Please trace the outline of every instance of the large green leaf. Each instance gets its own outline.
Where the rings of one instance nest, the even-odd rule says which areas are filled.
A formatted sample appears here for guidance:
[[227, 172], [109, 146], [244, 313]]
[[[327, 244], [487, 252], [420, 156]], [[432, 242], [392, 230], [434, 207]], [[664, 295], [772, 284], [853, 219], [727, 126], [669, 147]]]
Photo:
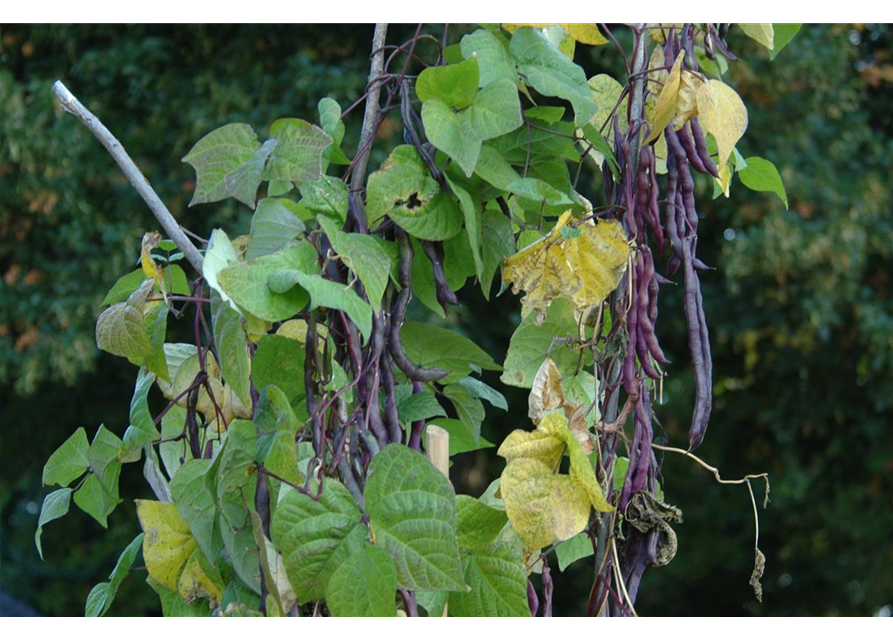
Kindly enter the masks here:
[[44, 499], [38, 521], [38, 527], [35, 534], [35, 543], [42, 560], [43, 556], [41, 541], [42, 530], [44, 525], [52, 521], [60, 518], [67, 514], [69, 510], [72, 489], [67, 487], [49, 493]]
[[460, 494], [457, 498], [458, 524], [458, 539], [460, 548], [465, 551], [472, 551], [486, 547], [494, 541], [508, 521], [505, 511], [491, 507], [470, 496]]
[[454, 194], [459, 201], [463, 214], [470, 247], [474, 261], [476, 273], [479, 279], [483, 273], [483, 263], [481, 246], [482, 242], [481, 213], [480, 201], [476, 193], [470, 191], [456, 181], [447, 176], [447, 181]]
[[301, 207], [312, 214], [321, 214], [343, 223], [347, 215], [349, 202], [347, 185], [343, 181], [331, 176], [323, 176], [320, 180], [301, 183], [300, 188], [302, 196]]
[[421, 72], [416, 82], [415, 88], [417, 96], [423, 103], [432, 99], [439, 99], [452, 109], [461, 109], [470, 105], [478, 89], [479, 76], [478, 61], [473, 57], [469, 57], [460, 63], [443, 66], [428, 67]]
[[510, 43], [510, 51], [526, 84], [545, 96], [559, 97], [570, 102], [574, 108], [576, 125], [581, 126], [588, 122], [597, 111], [597, 107], [592, 100], [592, 94], [588, 84], [585, 72], [569, 58], [539, 30], [524, 26], [514, 33]]
[[389, 255], [376, 238], [365, 234], [347, 233], [340, 231], [334, 221], [324, 217], [320, 217], [319, 222], [342, 261], [354, 272], [363, 284], [369, 301], [373, 308], [379, 308], [387, 286], [391, 265], [391, 259]]
[[70, 483], [79, 477], [87, 470], [89, 463], [86, 456], [89, 445], [85, 429], [80, 427], [61, 445], [57, 448], [47, 461], [43, 469], [42, 482], [44, 486], [55, 484], [66, 488]]
[[[266, 158], [255, 158], [262, 150], [256, 134], [249, 124], [227, 124], [211, 132], [198, 141], [182, 160], [193, 166], [196, 172], [196, 187], [190, 206], [202, 203], [216, 202], [231, 196], [237, 191], [243, 196], [248, 189], [247, 184], [256, 180], [255, 191], [260, 182], [260, 176], [257, 172], [257, 163], [260, 162], [261, 171]], [[270, 153], [267, 146], [266, 155]]]
[[[401, 145], [394, 150], [378, 171], [371, 174], [368, 181], [367, 194], [369, 224], [374, 225], [387, 215], [414, 237], [429, 240], [444, 240], [457, 234], [461, 229], [462, 215], [451, 198], [445, 196], [425, 165], [415, 148], [409, 145]], [[427, 103], [423, 109], [440, 101], [434, 100]]]
[[401, 335], [406, 352], [410, 359], [424, 367], [439, 367], [452, 373], [438, 382], [445, 384], [459, 381], [471, 372], [473, 367], [498, 371], [502, 368], [484, 351], [470, 340], [451, 330], [409, 320], [403, 327]]
[[171, 481], [171, 493], [177, 509], [189, 528], [199, 547], [207, 558], [214, 558], [216, 549], [212, 541], [216, 506], [215, 494], [208, 490], [206, 475], [213, 461], [204, 459], [187, 460], [178, 468]]
[[450, 614], [457, 616], [467, 617], [471, 616], [504, 617], [514, 616], [529, 617], [530, 613], [527, 597], [527, 583], [526, 570], [522, 553], [518, 547], [507, 543], [496, 543], [487, 547], [477, 549], [463, 560], [464, 578], [471, 590], [449, 594]]
[[298, 205], [292, 201], [284, 198], [264, 198], [258, 204], [257, 209], [251, 221], [249, 240], [245, 255], [247, 260], [274, 253], [284, 247], [304, 231], [305, 225], [296, 212]]
[[289, 269], [276, 272], [269, 277], [268, 282], [269, 288], [278, 293], [286, 293], [298, 285], [309, 294], [311, 302], [310, 308], [324, 307], [343, 310], [356, 325], [366, 339], [371, 335], [372, 325], [372, 308], [355, 291], [344, 284], [329, 280], [315, 273], [308, 273], [295, 269]]
[[252, 365], [252, 376], [254, 385], [261, 393], [270, 385], [275, 385], [284, 393], [295, 413], [300, 415], [298, 408], [305, 396], [304, 379], [304, 359], [305, 353], [304, 344], [281, 335], [268, 334], [259, 341]]
[[139, 360], [152, 354], [152, 347], [145, 329], [143, 314], [147, 297], [152, 290], [152, 279], [147, 279], [139, 289], [129, 296], [125, 302], [116, 304], [103, 311], [97, 320], [95, 336], [97, 345], [100, 349], [118, 356]]
[[332, 144], [332, 138], [318, 127], [306, 121], [293, 118], [283, 118], [274, 122], [270, 130], [271, 137], [276, 139], [277, 143], [270, 156], [264, 177], [268, 180], [278, 180], [292, 182], [315, 181], [322, 177], [321, 164], [323, 151]]
[[335, 570], [351, 555], [362, 551], [364, 542], [368, 540], [366, 529], [362, 523], [360, 509], [345, 487], [336, 480], [325, 477], [321, 495], [318, 501], [289, 488], [281, 498], [272, 519], [271, 531], [273, 543], [281, 550], [287, 573], [300, 603], [321, 599], [325, 596], [326, 586]]
[[496, 81], [506, 79], [514, 83], [517, 82], [517, 73], [508, 51], [507, 43], [503, 37], [485, 29], [480, 29], [472, 33], [464, 36], [461, 42], [461, 53], [466, 58], [476, 57], [479, 65], [479, 86], [484, 87]]
[[365, 498], [373, 539], [390, 552], [397, 565], [398, 582], [403, 588], [452, 591], [464, 589], [457, 542], [457, 522], [455, 493], [449, 481], [423, 455], [400, 444], [390, 444], [373, 458], [366, 484]]
[[242, 263], [229, 266], [221, 270], [218, 276], [222, 291], [239, 306], [260, 319], [272, 322], [281, 321], [292, 317], [304, 308], [310, 299], [307, 292], [300, 288], [291, 288], [283, 292], [276, 292], [268, 286], [268, 280], [275, 273], [292, 269], [310, 268], [309, 263], [316, 263], [316, 251], [308, 242], [301, 242], [296, 245], [279, 252]]
[[394, 561], [386, 551], [365, 542], [361, 549], [345, 560], [331, 576], [326, 587], [326, 603], [332, 614], [337, 617], [396, 617], [396, 602], [397, 573]]

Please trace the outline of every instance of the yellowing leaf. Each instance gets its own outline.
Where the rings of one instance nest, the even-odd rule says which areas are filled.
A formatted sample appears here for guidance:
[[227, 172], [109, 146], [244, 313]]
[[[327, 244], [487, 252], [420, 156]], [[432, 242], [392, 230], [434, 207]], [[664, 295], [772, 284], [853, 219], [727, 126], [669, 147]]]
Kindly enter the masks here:
[[585, 489], [569, 476], [556, 474], [544, 463], [534, 459], [520, 458], [510, 462], [503, 471], [500, 482], [500, 489], [508, 517], [514, 529], [529, 548], [539, 549], [555, 542], [567, 539], [582, 531], [587, 525], [590, 509], [590, 501]]
[[671, 122], [676, 114], [679, 89], [681, 80], [682, 64], [685, 52], [681, 51], [677, 57], [660, 93], [650, 118], [649, 125], [651, 130], [647, 139], [646, 144], [657, 138]]
[[143, 541], [143, 553], [147, 570], [150, 576], [165, 587], [173, 591], [178, 591], [178, 581], [181, 570], [198, 547], [187, 524], [180, 515], [174, 503], [145, 500], [136, 500], [137, 513], [142, 528], [146, 535]]
[[141, 245], [141, 254], [140, 259], [142, 269], [146, 276], [154, 279], [157, 284], [161, 284], [162, 281], [163, 269], [157, 265], [151, 255], [151, 251], [159, 245], [161, 240], [161, 234], [157, 232], [148, 232], [144, 234]]
[[581, 44], [592, 45], [603, 45], [609, 42], [599, 30], [596, 24], [562, 23], [561, 25], [568, 35]]
[[732, 176], [732, 172], [729, 166], [725, 164], [719, 171], [719, 177], [714, 179], [720, 189], [727, 199], [730, 195], [730, 185]]
[[200, 549], [196, 549], [189, 558], [178, 580], [178, 591], [180, 595], [187, 604], [191, 603], [200, 598], [206, 598], [218, 604], [223, 596], [223, 585], [220, 577], [212, 566], [205, 567]]
[[774, 31], [773, 24], [769, 23], [739, 23], [745, 34], [771, 51], [774, 47]]
[[542, 463], [548, 467], [551, 471], [555, 469], [565, 449], [565, 443], [561, 435], [550, 429], [538, 429], [533, 431], [519, 430], [513, 431], [503, 442], [498, 451], [498, 455], [510, 462], [517, 459], [531, 459]]
[[565, 443], [568, 447], [568, 452], [570, 459], [570, 475], [585, 491], [592, 505], [596, 510], [604, 512], [613, 511], [613, 507], [606, 501], [604, 494], [598, 482], [588, 456], [584, 451], [580, 443], [568, 428], [562, 431], [565, 435]]
[[720, 81], [711, 79], [705, 82], [697, 92], [697, 108], [699, 120], [703, 127], [714, 136], [717, 145], [719, 169], [724, 166], [738, 141], [743, 135], [748, 125], [748, 117], [746, 108], [742, 100], [732, 88]]
[[565, 404], [565, 399], [560, 372], [552, 359], [548, 357], [541, 366], [534, 379], [528, 401], [529, 406], [528, 415], [536, 424], [547, 413], [561, 407]]
[[507, 259], [503, 273], [504, 282], [513, 283], [513, 293], [523, 289], [527, 294], [522, 301], [522, 305], [543, 315], [551, 302], [558, 297], [570, 298], [578, 310], [600, 303], [616, 288], [623, 273], [629, 254], [629, 246], [619, 221], [589, 221], [577, 224], [575, 229], [580, 235], [565, 238], [561, 230], [570, 225], [570, 212], [566, 212], [560, 218], [550, 234]]
[[683, 69], [680, 79], [680, 83], [678, 91], [676, 114], [671, 123], [674, 130], [678, 130], [682, 128], [686, 122], [698, 113], [697, 108], [697, 93], [706, 80], [699, 74]]

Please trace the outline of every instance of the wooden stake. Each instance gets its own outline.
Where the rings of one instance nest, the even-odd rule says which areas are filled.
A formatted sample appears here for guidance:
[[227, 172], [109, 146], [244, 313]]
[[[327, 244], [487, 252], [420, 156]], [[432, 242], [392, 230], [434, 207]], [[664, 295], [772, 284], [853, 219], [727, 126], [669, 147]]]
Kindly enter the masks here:
[[[429, 424], [426, 428], [427, 440], [426, 453], [428, 458], [435, 467], [449, 479], [449, 434], [445, 429], [433, 424]], [[446, 604], [441, 617], [446, 617], [448, 614], [448, 607]]]

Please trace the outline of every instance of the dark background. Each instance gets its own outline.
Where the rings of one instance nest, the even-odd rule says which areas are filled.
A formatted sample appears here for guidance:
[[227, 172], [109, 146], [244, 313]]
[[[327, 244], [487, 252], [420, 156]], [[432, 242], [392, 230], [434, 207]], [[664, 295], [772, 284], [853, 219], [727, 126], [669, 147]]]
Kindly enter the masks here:
[[[893, 604], [893, 367], [893, 111], [893, 35], [888, 25], [864, 25], [806, 26], [776, 60], [733, 29], [731, 45], [741, 56], [729, 76], [749, 108], [750, 126], [739, 147], [744, 156], [769, 157], [780, 169], [791, 201], [789, 212], [772, 195], [754, 194], [734, 184], [731, 198], [711, 201], [712, 185], [701, 183], [699, 253], [718, 269], [702, 278], [715, 359], [715, 411], [700, 455], [730, 477], [766, 470], [772, 475], [772, 503], [760, 513], [761, 547], [767, 556], [764, 603], [756, 603], [748, 583], [753, 560], [753, 524], [749, 496], [741, 486], [719, 486], [707, 472], [678, 455], [664, 460], [666, 499], [683, 510], [678, 556], [665, 568], [647, 570], [636, 607], [647, 615], [890, 615]], [[94, 348], [93, 327], [102, 297], [118, 276], [133, 269], [143, 231], [158, 226], [106, 153], [74, 119], [55, 110], [49, 86], [60, 77], [119, 137], [172, 211], [187, 227], [206, 236], [214, 226], [247, 233], [250, 210], [225, 203], [186, 209], [195, 174], [179, 160], [203, 134], [230, 121], [248, 122], [261, 131], [279, 116], [316, 118], [316, 100], [328, 94], [345, 107], [362, 94], [367, 72], [371, 26], [148, 27], [0, 26], [0, 605], [11, 596], [43, 615], [81, 615], [88, 590], [106, 577], [138, 526], [130, 499], [116, 509], [107, 532], [77, 509], [44, 531], [45, 563], [38, 556], [32, 540], [42, 499], [41, 470], [46, 458], [75, 428], [125, 430], [135, 368]], [[671, 443], [683, 443], [692, 394], [679, 294], [664, 287], [657, 333], [673, 362], [658, 413]], [[510, 293], [487, 303], [470, 284], [460, 294], [463, 306], [447, 318], [497, 358], [503, 358], [520, 306]], [[556, 577], [556, 615], [583, 613], [591, 581], [590, 561], [584, 559]], [[458, 489], [477, 495], [502, 468], [490, 450], [461, 456], [453, 476]], [[494, 375], [487, 380], [507, 393], [512, 411], [489, 410], [483, 435], [496, 442], [526, 423], [526, 392], [501, 386]], [[157, 614], [158, 601], [137, 571], [120, 590], [112, 615]], [[616, 49], [579, 47], [576, 58], [590, 73], [621, 73]], [[121, 475], [124, 498], [149, 497], [139, 470], [130, 464]], [[385, 124], [372, 164], [383, 158], [395, 129]], [[351, 116], [344, 149], [355, 149], [359, 116]], [[414, 28], [395, 25], [389, 42], [406, 40]], [[471, 26], [453, 25], [451, 42]]]

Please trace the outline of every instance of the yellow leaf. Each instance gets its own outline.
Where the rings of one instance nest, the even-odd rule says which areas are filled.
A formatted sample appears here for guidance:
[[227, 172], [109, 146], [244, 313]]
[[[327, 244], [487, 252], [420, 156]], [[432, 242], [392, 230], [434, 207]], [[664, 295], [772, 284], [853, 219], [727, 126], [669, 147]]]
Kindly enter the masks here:
[[585, 491], [592, 505], [596, 510], [604, 512], [615, 510], [606, 500], [603, 492], [598, 482], [588, 456], [575, 436], [569, 429], [564, 429], [566, 443], [570, 460], [570, 475]]
[[201, 551], [197, 548], [186, 563], [178, 580], [178, 592], [186, 603], [190, 603], [200, 598], [207, 598], [215, 603], [219, 603], [223, 596], [223, 587], [219, 575], [212, 575], [217, 572], [210, 566], [207, 572], [203, 566]]
[[714, 136], [717, 145], [718, 155], [718, 165], [720, 169], [724, 166], [738, 141], [743, 135], [747, 127], [748, 121], [747, 110], [742, 100], [732, 88], [718, 80], [711, 79], [703, 83], [697, 93], [697, 108], [699, 120], [703, 127]]
[[719, 177], [714, 179], [727, 199], [730, 195], [730, 186], [732, 175], [731, 169], [728, 165], [724, 165], [719, 171]]
[[551, 302], [558, 297], [570, 298], [579, 311], [601, 302], [616, 288], [623, 273], [629, 254], [629, 247], [621, 224], [617, 221], [587, 221], [576, 225], [577, 236], [565, 239], [561, 228], [570, 227], [570, 212], [564, 212], [549, 235], [523, 249], [506, 260], [503, 276], [504, 282], [513, 283], [513, 292], [526, 291], [522, 305], [543, 315]]
[[672, 121], [672, 128], [677, 131], [682, 128], [687, 121], [697, 114], [697, 94], [705, 79], [699, 74], [684, 69], [681, 75], [677, 99], [677, 105], [676, 114]]
[[146, 276], [154, 279], [156, 283], [161, 284], [162, 281], [163, 269], [157, 265], [151, 255], [151, 251], [158, 246], [162, 238], [160, 233], [156, 232], [148, 232], [144, 234], [141, 245], [141, 254], [140, 259], [142, 269]]
[[646, 144], [657, 138], [670, 123], [676, 114], [681, 75], [682, 62], [686, 53], [682, 51], [678, 55], [659, 95], [650, 119], [649, 124], [651, 131], [647, 139]]
[[745, 34], [771, 51], [774, 47], [774, 31], [773, 24], [769, 23], [739, 23]]
[[565, 397], [563, 392], [561, 375], [552, 358], [547, 358], [540, 367], [534, 379], [528, 401], [529, 407], [528, 416], [536, 423], [547, 413], [561, 407], [565, 404]]
[[564, 440], [560, 435], [550, 429], [538, 429], [533, 431], [519, 430], [513, 431], [503, 442], [498, 451], [498, 455], [510, 462], [517, 459], [531, 459], [540, 462], [548, 467], [550, 471], [556, 468], [566, 446]]
[[538, 460], [521, 458], [509, 462], [502, 474], [500, 484], [507, 515], [514, 529], [529, 548], [539, 549], [555, 542], [567, 539], [582, 531], [587, 526], [590, 510], [590, 504], [586, 491], [569, 476], [554, 474], [551, 468]]
[[563, 23], [560, 25], [571, 37], [582, 44], [591, 45], [603, 45], [608, 44], [608, 40], [599, 30], [597, 24]]
[[[597, 129], [601, 129], [617, 105], [623, 90], [622, 85], [610, 75], [600, 74], [589, 79], [588, 83], [593, 95], [593, 101], [598, 106], [598, 110], [589, 123]], [[620, 129], [625, 133], [628, 123], [626, 108], [617, 107], [617, 113], [620, 117]], [[603, 132], [608, 140], [613, 139], [613, 127], [609, 127]]]
[[197, 545], [186, 523], [180, 515], [173, 503], [144, 500], [136, 500], [137, 513], [142, 529], [145, 533], [143, 544], [143, 553], [147, 570], [151, 577], [170, 590], [177, 591], [180, 571], [197, 549]]

